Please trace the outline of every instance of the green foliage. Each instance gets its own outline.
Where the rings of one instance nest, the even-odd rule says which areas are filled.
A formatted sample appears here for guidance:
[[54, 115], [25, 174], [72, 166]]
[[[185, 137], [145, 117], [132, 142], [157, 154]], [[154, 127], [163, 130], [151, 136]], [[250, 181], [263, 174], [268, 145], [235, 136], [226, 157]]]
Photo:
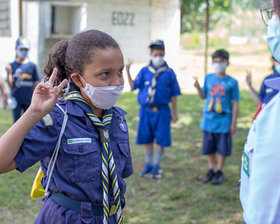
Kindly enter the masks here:
[[[203, 31], [205, 26], [206, 16], [206, 9], [207, 7], [206, 0], [197, 0], [193, 1], [187, 0], [182, 0], [181, 8], [181, 12], [182, 18], [181, 17], [182, 28], [181, 32], [188, 32], [196, 30], [197, 31]], [[225, 17], [225, 12], [229, 12], [231, 0], [209, 0], [210, 12], [210, 29], [213, 29], [215, 24], [221, 19]]]
[[[187, 32], [198, 31], [205, 31], [206, 17], [206, 0], [197, 0], [193, 1], [187, 0], [181, 0], [181, 33]], [[210, 12], [210, 30], [214, 29], [217, 22], [225, 18], [229, 13], [235, 13], [237, 9], [242, 8], [243, 10], [252, 8], [253, 7], [257, 7], [261, 5], [261, 0], [254, 0], [256, 1], [248, 0], [209, 0]]]
[[[221, 186], [214, 186], [202, 183], [201, 179], [207, 170], [207, 159], [200, 154], [202, 138], [202, 133], [199, 127], [201, 112], [204, 102], [196, 95], [185, 95], [178, 97], [178, 107], [179, 121], [172, 127], [173, 142], [172, 147], [166, 149], [162, 165], [164, 172], [164, 177], [160, 180], [143, 179], [138, 176], [144, 165], [144, 151], [143, 146], [134, 144], [137, 131], [138, 113], [138, 106], [135, 93], [123, 93], [118, 102], [118, 106], [128, 111], [126, 118], [128, 123], [134, 171], [133, 175], [126, 179], [127, 185], [127, 190], [126, 194], [127, 204], [124, 211], [125, 217], [125, 223], [134, 224], [157, 224], [161, 223], [184, 224], [237, 224], [242, 223], [242, 214], [239, 199], [239, 191], [236, 185], [239, 178], [240, 168], [240, 160], [244, 144], [256, 106], [248, 92], [242, 92], [242, 99], [240, 103], [240, 111], [238, 121], [238, 129], [233, 141], [233, 154], [228, 160], [224, 170], [225, 180]], [[31, 186], [38, 169], [38, 164], [22, 174], [15, 171], [0, 176], [0, 224], [27, 224], [33, 222], [40, 208], [41, 204], [29, 198]], [[10, 110], [4, 111], [0, 109], [0, 133], [4, 133], [12, 122]]]

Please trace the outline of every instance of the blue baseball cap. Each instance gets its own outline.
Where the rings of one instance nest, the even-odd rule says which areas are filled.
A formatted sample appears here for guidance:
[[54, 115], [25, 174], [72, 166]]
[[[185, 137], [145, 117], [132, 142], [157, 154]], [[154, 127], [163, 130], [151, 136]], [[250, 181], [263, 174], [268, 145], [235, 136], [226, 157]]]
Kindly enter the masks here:
[[151, 45], [150, 43], [149, 48], [158, 47], [162, 49], [163, 51], [165, 48], [164, 41], [162, 40], [157, 40], [153, 42], [151, 42]]
[[27, 39], [23, 37], [19, 37], [16, 42], [16, 49], [30, 49], [30, 41]]

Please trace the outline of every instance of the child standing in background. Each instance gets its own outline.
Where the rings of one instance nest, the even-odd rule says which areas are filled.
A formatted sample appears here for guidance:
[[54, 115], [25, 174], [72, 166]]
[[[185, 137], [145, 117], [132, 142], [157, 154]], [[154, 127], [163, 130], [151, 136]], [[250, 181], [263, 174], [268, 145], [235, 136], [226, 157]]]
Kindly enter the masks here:
[[[170, 125], [171, 121], [175, 123], [178, 119], [177, 112], [177, 96], [181, 94], [179, 86], [174, 71], [169, 67], [164, 59], [165, 53], [165, 45], [161, 39], [150, 44], [151, 54], [150, 52], [151, 59], [148, 66], [143, 67], [137, 76], [135, 80], [132, 80], [130, 69], [131, 63], [128, 63], [126, 67], [129, 83], [132, 90], [139, 89], [138, 98], [139, 105], [140, 103], [138, 133], [136, 143], [139, 144], [144, 144], [145, 152], [145, 157], [146, 163], [144, 168], [140, 175], [142, 177], [152, 176], [152, 178], [162, 178], [162, 171], [160, 167], [165, 147], [171, 146], [171, 129]], [[172, 102], [172, 113], [170, 113], [169, 103]], [[156, 139], [156, 149], [154, 152], [154, 139]]]
[[[230, 76], [226, 74], [226, 69], [229, 63], [229, 53], [222, 49], [216, 51], [212, 56], [214, 73], [206, 75], [203, 88], [201, 88], [197, 78], [195, 81], [194, 86], [197, 88], [200, 98], [206, 99], [205, 105], [203, 111], [202, 119], [200, 127], [203, 131], [203, 139], [202, 154], [207, 155], [208, 163], [208, 171], [203, 180], [204, 183], [211, 181], [212, 184], [217, 185], [222, 183], [223, 179], [223, 170], [227, 157], [231, 155], [232, 143], [232, 136], [236, 131], [236, 123], [238, 114], [239, 100], [240, 99], [239, 94], [238, 82]], [[216, 156], [217, 151], [218, 155], [217, 167], [215, 166]]]
[[15, 102], [16, 107], [12, 109], [14, 122], [16, 122], [22, 114], [22, 112], [25, 112], [29, 106], [31, 102], [32, 94], [37, 83], [39, 79], [36, 65], [28, 59], [28, 54], [31, 47], [28, 39], [21, 37], [19, 37], [16, 42], [16, 57], [15, 61], [10, 64], [6, 67], [7, 75], [7, 82], [11, 90], [11, 94], [16, 103]]

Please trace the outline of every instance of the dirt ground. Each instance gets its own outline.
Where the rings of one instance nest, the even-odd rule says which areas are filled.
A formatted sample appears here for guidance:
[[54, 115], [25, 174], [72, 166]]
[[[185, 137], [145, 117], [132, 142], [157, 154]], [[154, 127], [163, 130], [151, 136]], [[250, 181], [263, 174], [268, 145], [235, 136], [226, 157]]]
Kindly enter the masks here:
[[[246, 74], [246, 70], [250, 70], [252, 73], [252, 77], [253, 85], [258, 91], [265, 76], [269, 75], [272, 71], [271, 68], [272, 64], [269, 51], [266, 44], [263, 44], [230, 45], [227, 50], [231, 53], [230, 60], [230, 64], [228, 68], [227, 73], [238, 80], [240, 89], [248, 89], [245, 80]], [[179, 66], [177, 76], [182, 92], [187, 93], [195, 93], [196, 91], [193, 85], [193, 80], [192, 76], [197, 76], [201, 85], [203, 85], [204, 77], [204, 54], [203, 50], [186, 50], [181, 48], [180, 53], [179, 62]], [[211, 72], [211, 57], [209, 57], [208, 62], [208, 72]], [[214, 49], [209, 49], [210, 55], [216, 50]]]

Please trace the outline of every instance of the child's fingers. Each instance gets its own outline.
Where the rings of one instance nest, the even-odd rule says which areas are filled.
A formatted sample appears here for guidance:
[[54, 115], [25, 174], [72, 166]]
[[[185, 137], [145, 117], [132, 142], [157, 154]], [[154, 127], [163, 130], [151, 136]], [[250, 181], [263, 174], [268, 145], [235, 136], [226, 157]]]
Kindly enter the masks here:
[[198, 77], [196, 76], [192, 76], [192, 78], [196, 81], [198, 81]]
[[57, 86], [57, 90], [56, 90], [58, 94], [62, 91], [63, 88], [67, 85], [68, 81], [69, 80], [65, 79]]
[[58, 70], [56, 69], [58, 68], [54, 68], [52, 73], [49, 79], [49, 83], [51, 83], [53, 85], [56, 79]]

